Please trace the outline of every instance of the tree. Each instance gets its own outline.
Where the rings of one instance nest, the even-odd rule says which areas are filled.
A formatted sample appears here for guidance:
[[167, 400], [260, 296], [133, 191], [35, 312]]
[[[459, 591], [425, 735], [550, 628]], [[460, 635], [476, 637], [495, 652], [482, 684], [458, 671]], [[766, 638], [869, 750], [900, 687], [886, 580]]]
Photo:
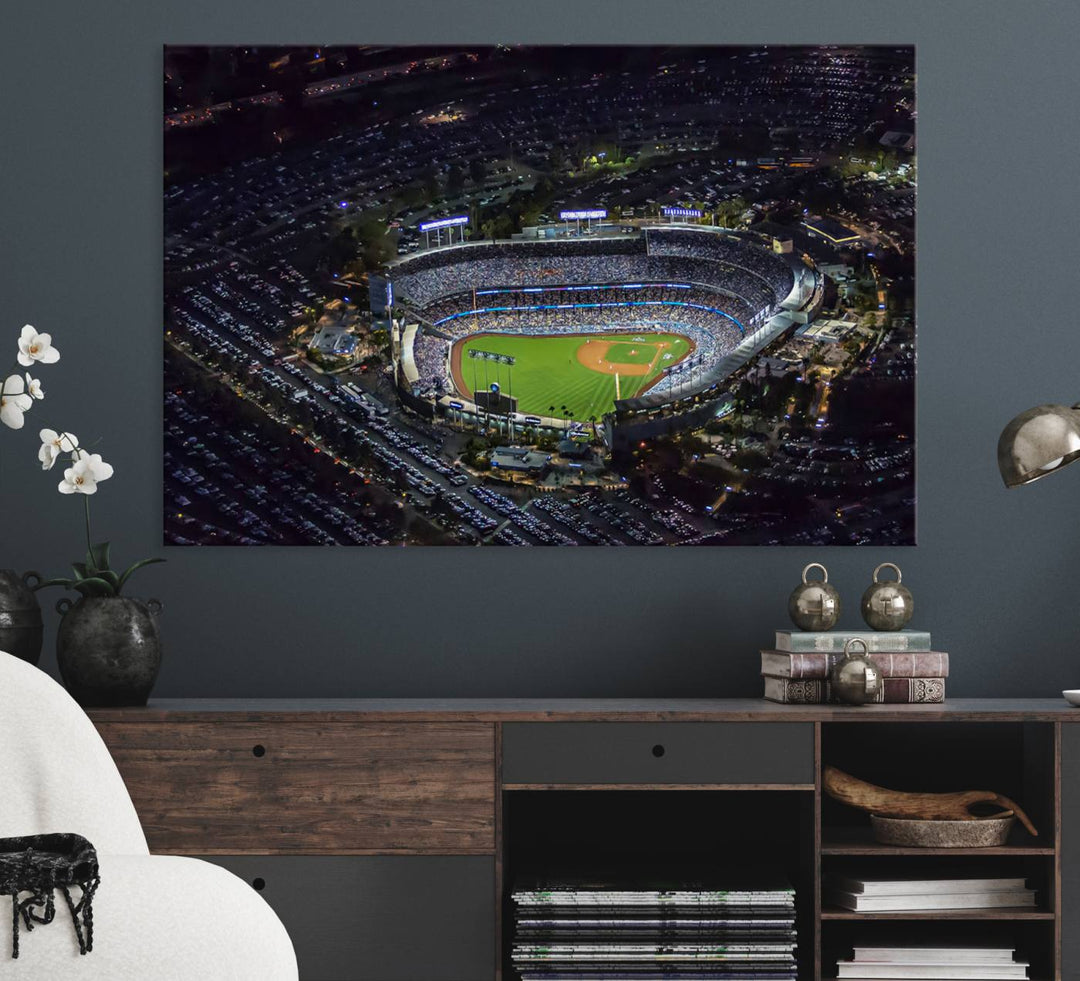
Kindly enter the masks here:
[[421, 175], [421, 184], [425, 198], [429, 202], [439, 197], [439, 186], [437, 170], [433, 164], [429, 164], [424, 169]]
[[495, 219], [494, 228], [494, 237], [506, 239], [510, 237], [514, 231], [514, 220], [510, 215], [503, 213]]
[[426, 199], [425, 190], [420, 184], [414, 184], [409, 185], [403, 189], [399, 197], [403, 207], [411, 210], [416, 208], [423, 204]]
[[451, 165], [447, 174], [447, 191], [449, 195], [458, 195], [463, 191], [465, 184], [465, 173], [463, 169], [459, 164], [456, 163]]
[[715, 210], [717, 223], [723, 227], [732, 228], [737, 227], [747, 207], [746, 201], [739, 196], [719, 204]]
[[359, 252], [366, 269], [377, 268], [386, 262], [391, 253], [390, 237], [386, 234], [387, 229], [384, 223], [374, 218], [366, 218], [355, 226], [355, 236], [359, 244]]
[[487, 169], [485, 161], [479, 157], [474, 157], [469, 164], [469, 177], [474, 184], [479, 184], [483, 182], [486, 177]]
[[326, 256], [331, 268], [337, 270], [341, 268], [356, 258], [358, 251], [358, 244], [355, 232], [350, 228], [343, 228], [326, 244]]

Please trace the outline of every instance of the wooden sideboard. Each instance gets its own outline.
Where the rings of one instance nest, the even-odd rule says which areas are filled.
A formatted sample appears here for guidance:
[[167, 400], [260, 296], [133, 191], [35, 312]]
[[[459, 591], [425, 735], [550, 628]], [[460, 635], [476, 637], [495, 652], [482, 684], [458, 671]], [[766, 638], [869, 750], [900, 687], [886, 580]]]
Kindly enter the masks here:
[[[951, 928], [1011, 936], [1031, 960], [1034, 981], [1080, 981], [1080, 710], [1056, 700], [954, 700], [939, 706], [784, 706], [757, 700], [387, 700], [160, 700], [140, 708], [90, 711], [126, 782], [154, 852], [203, 856], [247, 878], [278, 912], [294, 939], [304, 981], [509, 981], [509, 887], [517, 874], [541, 872], [551, 862], [695, 860], [704, 869], [721, 869], [734, 855], [763, 854], [781, 865], [797, 889], [800, 979], [833, 977], [836, 958], [867, 928], [899, 939], [912, 927], [947, 934]], [[1036, 839], [1021, 831], [1002, 848], [963, 852], [876, 845], [862, 816], [822, 796], [821, 772], [827, 762], [876, 782], [911, 789], [995, 789], [1022, 802], [1041, 833]], [[1036, 910], [871, 914], [832, 909], [823, 902], [820, 877], [831, 869], [933, 868], [943, 862], [1030, 878], [1039, 894]]]

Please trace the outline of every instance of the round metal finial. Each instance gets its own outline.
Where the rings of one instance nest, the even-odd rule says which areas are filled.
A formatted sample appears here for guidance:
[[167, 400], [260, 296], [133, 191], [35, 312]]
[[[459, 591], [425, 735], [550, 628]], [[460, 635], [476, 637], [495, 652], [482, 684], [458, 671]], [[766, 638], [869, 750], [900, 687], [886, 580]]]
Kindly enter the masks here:
[[[809, 563], [802, 571], [801, 580], [789, 597], [788, 608], [789, 615], [796, 627], [804, 631], [827, 631], [834, 627], [840, 615], [840, 596], [835, 587], [828, 583], [828, 571], [821, 563]], [[821, 580], [808, 580], [808, 574], [815, 568], [820, 569], [823, 575]]]
[[[884, 631], [894, 631], [902, 629], [912, 617], [914, 609], [913, 597], [909, 589], [902, 584], [902, 572], [896, 564], [891, 562], [883, 562], [874, 570], [872, 582], [863, 595], [861, 603], [861, 613], [868, 626], [875, 630]], [[879, 575], [886, 567], [896, 572], [896, 581], [880, 580]]]
[[[881, 671], [869, 656], [868, 644], [860, 638], [851, 638], [845, 644], [843, 658], [834, 664], [830, 672], [830, 679], [833, 697], [844, 703], [854, 705], [864, 705], [874, 701], [880, 694], [882, 686], [882, 678]], [[854, 647], [859, 644], [863, 649], [861, 653], [856, 653]]]

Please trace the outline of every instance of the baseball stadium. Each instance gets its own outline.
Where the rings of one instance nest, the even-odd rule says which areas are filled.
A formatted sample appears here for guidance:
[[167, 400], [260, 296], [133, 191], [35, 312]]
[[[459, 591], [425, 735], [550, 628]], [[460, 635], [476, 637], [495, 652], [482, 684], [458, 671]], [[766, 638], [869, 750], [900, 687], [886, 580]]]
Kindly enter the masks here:
[[792, 322], [781, 314], [800, 305], [815, 274], [792, 255], [776, 253], [760, 239], [704, 226], [665, 226], [587, 237], [459, 244], [430, 249], [392, 264], [389, 275], [394, 301], [395, 355], [401, 392], [430, 401], [440, 413], [500, 419], [510, 423], [566, 429], [600, 421], [615, 411], [653, 411], [709, 392]]

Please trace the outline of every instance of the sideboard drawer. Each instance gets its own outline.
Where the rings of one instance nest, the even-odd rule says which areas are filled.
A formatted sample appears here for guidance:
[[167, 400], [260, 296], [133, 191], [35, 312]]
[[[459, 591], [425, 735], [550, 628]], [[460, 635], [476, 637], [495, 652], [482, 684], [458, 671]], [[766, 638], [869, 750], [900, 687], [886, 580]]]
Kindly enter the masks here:
[[491, 724], [425, 723], [410, 724], [220, 723], [211, 721], [175, 723], [102, 723], [97, 725], [126, 783], [153, 851], [187, 854], [296, 853], [418, 853], [478, 854], [494, 852], [495, 775], [494, 728]]
[[493, 857], [431, 856], [307, 856], [224, 856], [208, 858], [255, 885], [282, 921], [294, 943], [301, 981], [488, 981], [495, 976], [495, 918], [494, 861]]
[[543, 723], [510, 723], [503, 726], [502, 779], [504, 784], [552, 785], [684, 784], [691, 785], [814, 785], [814, 740], [812, 723]]

